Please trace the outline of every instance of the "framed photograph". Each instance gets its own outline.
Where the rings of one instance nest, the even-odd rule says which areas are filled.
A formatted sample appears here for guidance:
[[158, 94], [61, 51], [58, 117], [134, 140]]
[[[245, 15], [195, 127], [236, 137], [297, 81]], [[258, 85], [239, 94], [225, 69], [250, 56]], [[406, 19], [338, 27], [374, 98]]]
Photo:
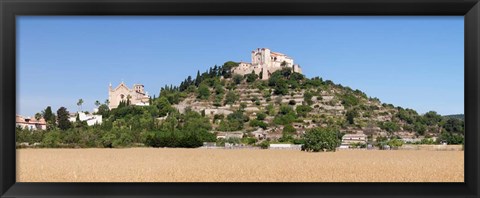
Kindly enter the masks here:
[[377, 1], [240, 1], [192, 0], [99, 1], [77, 0], [49, 1], [5, 0], [0, 3], [1, 50], [0, 137], [0, 197], [176, 197], [357, 197], [479, 197], [478, 92], [479, 88], [480, 8], [478, 1], [432, 0], [409, 1], [401, 0]]

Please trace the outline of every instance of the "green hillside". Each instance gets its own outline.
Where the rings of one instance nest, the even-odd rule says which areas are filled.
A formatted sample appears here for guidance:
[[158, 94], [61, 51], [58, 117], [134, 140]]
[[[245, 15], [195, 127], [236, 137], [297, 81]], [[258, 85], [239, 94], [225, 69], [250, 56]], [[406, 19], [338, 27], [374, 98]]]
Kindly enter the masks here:
[[[303, 134], [307, 129], [317, 127], [331, 127], [339, 129], [343, 134], [350, 133], [365, 133], [373, 141], [378, 137], [438, 138], [453, 143], [459, 143], [452, 140], [451, 136], [463, 135], [463, 123], [449, 117], [443, 117], [434, 111], [430, 111], [423, 115], [419, 115], [415, 110], [383, 103], [377, 98], [368, 96], [360, 90], [354, 90], [350, 88], [319, 77], [307, 78], [301, 74], [293, 72], [288, 68], [273, 73], [269, 79], [264, 81], [258, 79], [258, 75], [252, 73], [244, 76], [234, 75], [229, 71], [238, 64], [230, 61], [219, 67], [215, 66], [203, 73], [198, 72], [195, 79], [188, 77], [178, 87], [174, 86], [162, 88], [159, 98], [166, 98], [170, 104], [180, 110], [190, 108], [204, 115], [206, 110], [212, 126], [212, 131], [242, 131], [248, 134], [262, 129], [270, 133], [272, 138], [277, 137], [280, 142], [292, 142]], [[229, 115], [222, 115], [223, 110], [234, 112]], [[219, 113], [212, 113], [216, 108]]]

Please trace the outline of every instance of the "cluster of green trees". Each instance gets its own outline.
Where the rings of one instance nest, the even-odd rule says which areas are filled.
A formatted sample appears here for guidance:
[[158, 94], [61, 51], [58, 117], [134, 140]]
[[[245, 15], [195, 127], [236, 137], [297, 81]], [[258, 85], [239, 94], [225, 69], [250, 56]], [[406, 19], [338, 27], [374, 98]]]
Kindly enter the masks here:
[[272, 73], [268, 81], [268, 86], [269, 86], [274, 89], [274, 94], [279, 95], [285, 95], [289, 94], [289, 89], [295, 89], [300, 87], [300, 83], [305, 79], [304, 75], [291, 71], [293, 70], [289, 68], [285, 68], [283, 69]]
[[[62, 107], [57, 111], [57, 122], [53, 121], [47, 124], [47, 130], [43, 131], [32, 131], [20, 128], [16, 129], [17, 142], [39, 143], [43, 146], [48, 147], [59, 147], [63, 146], [74, 147], [103, 147], [107, 148], [118, 147], [126, 147], [141, 143], [148, 146], [157, 147], [199, 147], [205, 142], [215, 141], [215, 135], [209, 132], [211, 125], [207, 118], [203, 117], [199, 113], [189, 110], [182, 114], [175, 111], [170, 111], [170, 116], [163, 122], [158, 121], [158, 116], [161, 115], [164, 108], [170, 108], [167, 101], [165, 106], [160, 106], [160, 108], [155, 105], [147, 106], [129, 106], [119, 107], [107, 112], [103, 112], [107, 117], [101, 125], [87, 126], [86, 122], [82, 122], [78, 121], [73, 123], [68, 120], [69, 113], [66, 108]], [[51, 108], [47, 107], [45, 116], [48, 117]]]
[[415, 111], [411, 109], [404, 109], [400, 107], [397, 107], [398, 113], [394, 116], [403, 122], [403, 128], [409, 130], [413, 130], [419, 135], [427, 135], [426, 132], [428, 131], [432, 132], [439, 133], [439, 141], [445, 141], [449, 144], [462, 144], [464, 140], [464, 120], [459, 119], [455, 117], [444, 117], [438, 114], [434, 111], [430, 111], [424, 114], [425, 115], [420, 115]]
[[216, 138], [215, 134], [209, 132], [212, 127], [208, 119], [202, 116], [199, 113], [189, 110], [184, 114], [175, 113], [171, 115], [161, 124], [157, 130], [150, 131], [146, 135], [145, 143], [147, 146], [158, 147], [176, 147], [193, 148], [202, 146], [204, 142], [215, 142]]

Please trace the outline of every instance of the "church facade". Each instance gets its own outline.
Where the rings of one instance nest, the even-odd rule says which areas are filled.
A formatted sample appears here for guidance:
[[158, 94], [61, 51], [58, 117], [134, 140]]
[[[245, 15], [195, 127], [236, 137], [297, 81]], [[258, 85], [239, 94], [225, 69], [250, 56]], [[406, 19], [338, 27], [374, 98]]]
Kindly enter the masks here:
[[232, 73], [237, 74], [244, 75], [252, 73], [252, 72], [260, 76], [260, 79], [265, 80], [269, 79], [272, 73], [278, 70], [285, 68], [291, 68], [293, 72], [302, 73], [302, 71], [299, 65], [294, 63], [293, 59], [284, 54], [276, 52], [272, 52], [269, 48], [258, 48], [251, 52], [251, 63], [244, 62], [240, 62], [238, 66], [232, 69]]
[[124, 82], [123, 82], [115, 88], [112, 88], [112, 86], [110, 83], [109, 87], [109, 107], [110, 109], [117, 108], [121, 101], [125, 101], [125, 103], [128, 99], [130, 100], [130, 104], [134, 105], [145, 106], [149, 105], [149, 98], [148, 94], [144, 89], [144, 85], [140, 84], [134, 84], [132, 89], [128, 88]]

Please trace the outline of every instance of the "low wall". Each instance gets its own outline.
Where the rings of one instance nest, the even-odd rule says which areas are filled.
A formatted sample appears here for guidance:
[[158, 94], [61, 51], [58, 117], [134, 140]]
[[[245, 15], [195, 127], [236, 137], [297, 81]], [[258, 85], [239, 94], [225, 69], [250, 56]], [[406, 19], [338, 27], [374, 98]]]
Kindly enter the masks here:
[[302, 145], [288, 144], [270, 144], [269, 149], [282, 149], [297, 150], [301, 150]]
[[461, 145], [403, 145], [403, 146], [398, 148], [398, 150], [420, 150], [437, 151], [461, 151], [463, 150], [463, 146]]

